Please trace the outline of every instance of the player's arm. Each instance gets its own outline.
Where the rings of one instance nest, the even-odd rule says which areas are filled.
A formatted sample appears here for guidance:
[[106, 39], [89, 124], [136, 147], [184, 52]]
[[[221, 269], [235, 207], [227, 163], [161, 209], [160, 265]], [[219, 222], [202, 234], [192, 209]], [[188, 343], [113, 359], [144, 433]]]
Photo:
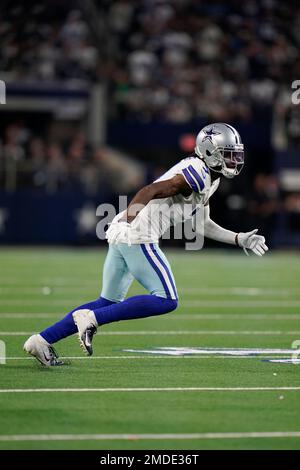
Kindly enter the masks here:
[[240, 233], [235, 232], [225, 229], [214, 222], [210, 217], [210, 210], [209, 205], [206, 205], [204, 209], [204, 235], [208, 238], [221, 242], [234, 245], [234, 244], [247, 250], [248, 249], [253, 251], [256, 255], [261, 256], [268, 250], [268, 248], [265, 243], [265, 238], [262, 236], [256, 234], [258, 230], [256, 229], [250, 232], [244, 233], [240, 232]]
[[133, 221], [138, 214], [151, 200], [170, 197], [178, 194], [182, 194], [186, 196], [190, 195], [192, 191], [186, 182], [183, 176], [178, 174], [171, 178], [170, 179], [156, 182], [147, 185], [140, 190], [138, 192], [134, 197], [128, 207], [126, 213], [122, 219], [123, 220], [129, 223]]
[[217, 241], [225, 243], [234, 245], [236, 242], [237, 233], [229, 230], [225, 229], [214, 222], [210, 217], [210, 207], [207, 203], [204, 208], [204, 233], [206, 237]]

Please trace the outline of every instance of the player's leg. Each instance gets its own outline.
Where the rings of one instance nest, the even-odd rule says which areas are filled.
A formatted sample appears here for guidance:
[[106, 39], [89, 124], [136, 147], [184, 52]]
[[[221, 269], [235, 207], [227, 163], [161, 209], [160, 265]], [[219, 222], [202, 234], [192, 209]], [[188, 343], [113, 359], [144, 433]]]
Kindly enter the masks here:
[[90, 309], [80, 309], [73, 311], [72, 315], [78, 331], [81, 346], [90, 356], [92, 353], [92, 339], [97, 330], [97, 324], [94, 313], [95, 312], [106, 306], [115, 305], [119, 305], [123, 301], [134, 278], [132, 274], [129, 271], [125, 260], [119, 249], [119, 245], [110, 245], [108, 253], [104, 264], [103, 273], [103, 281], [101, 294], [100, 298], [104, 298], [109, 303], [105, 305], [91, 307]]
[[94, 310], [98, 325], [109, 323], [116, 321], [134, 319], [167, 313], [176, 309], [178, 301], [178, 296], [174, 278], [171, 268], [167, 259], [157, 244], [151, 244], [133, 245], [129, 246], [124, 244], [119, 245], [122, 254], [125, 260], [129, 270], [134, 277], [151, 295], [141, 295], [128, 298], [121, 303]]
[[54, 324], [40, 332], [40, 336], [46, 340], [49, 344], [53, 344], [77, 332], [77, 328], [73, 317], [73, 313], [79, 311], [87, 311], [92, 310], [106, 306], [112, 304], [113, 302], [109, 300], [102, 297], [99, 297], [98, 299], [81, 305], [72, 310], [60, 320]]
[[103, 275], [102, 284], [101, 297], [108, 300], [112, 303], [122, 302], [126, 296], [130, 286], [134, 279], [133, 275], [129, 271], [128, 267], [122, 253], [121, 252], [118, 245], [110, 245], [103, 269]]
[[81, 323], [78, 328], [83, 347], [88, 354], [92, 354], [92, 339], [97, 327], [109, 323], [124, 320], [143, 318], [151, 316], [164, 314], [176, 310], [178, 301], [176, 288], [174, 278], [169, 263], [157, 245], [153, 244], [139, 245], [135, 245], [129, 246], [121, 243], [118, 248], [124, 259], [127, 267], [131, 273], [150, 293], [150, 295], [140, 295], [131, 297], [121, 302], [107, 306], [82, 314]]
[[55, 342], [74, 334], [78, 331], [74, 321], [73, 314], [75, 311], [88, 312], [92, 309], [99, 308], [114, 303], [101, 297], [94, 301], [84, 304], [68, 313], [64, 318], [37, 334], [30, 336], [25, 343], [23, 348], [25, 352], [37, 358], [43, 365], [52, 366], [62, 364], [58, 359], [58, 354], [52, 346]]
[[40, 334], [48, 343], [52, 344], [60, 340], [77, 332], [77, 327], [74, 321], [74, 315], [81, 311], [101, 309], [101, 308], [123, 300], [126, 295], [133, 278], [131, 274], [129, 273], [124, 260], [116, 247], [111, 246], [108, 251], [103, 268], [102, 283], [102, 289], [100, 297], [97, 300], [86, 303], [74, 309], [70, 312], [61, 320], [50, 327], [42, 331]]
[[133, 277], [126, 268], [126, 265], [122, 256], [117, 249], [110, 247], [104, 264], [103, 275], [103, 286], [100, 298], [94, 301], [86, 303], [74, 309], [70, 312], [61, 320], [41, 332], [40, 334], [31, 336], [24, 345], [25, 351], [35, 356], [41, 362], [46, 365], [54, 365], [58, 364], [57, 357], [55, 350], [50, 346], [54, 343], [77, 332], [78, 328], [74, 320], [74, 313], [80, 318], [82, 314], [110, 305], [123, 299], [124, 298], [133, 279]]

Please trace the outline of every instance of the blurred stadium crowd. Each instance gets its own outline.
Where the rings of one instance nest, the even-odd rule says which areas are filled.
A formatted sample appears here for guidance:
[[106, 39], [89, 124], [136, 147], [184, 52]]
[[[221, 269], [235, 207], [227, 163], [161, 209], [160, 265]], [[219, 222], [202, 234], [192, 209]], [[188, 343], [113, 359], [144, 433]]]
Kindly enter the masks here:
[[123, 118], [146, 119], [157, 118], [177, 122], [186, 122], [199, 116], [211, 121], [248, 120], [259, 107], [272, 106], [278, 92], [300, 74], [300, 12], [297, 0], [285, 2], [279, 0], [219, 1], [177, 0], [99, 0], [94, 2], [101, 20], [103, 44], [99, 46], [81, 12], [70, 9], [77, 2], [53, 2], [7, 2], [8, 8], [3, 8], [0, 17], [0, 71], [9, 73], [10, 77], [26, 80], [104, 80], [109, 82], [112, 99], [111, 113]]
[[47, 193], [72, 190], [81, 191], [91, 195], [99, 193], [99, 188], [109, 187], [111, 191], [126, 193], [133, 191], [146, 182], [146, 177], [144, 165], [116, 149], [104, 145], [100, 147], [94, 148], [88, 143], [84, 132], [77, 130], [71, 139], [66, 139], [62, 142], [49, 140], [37, 135], [33, 135], [30, 129], [21, 122], [15, 122], [6, 126], [2, 147], [0, 151], [0, 184], [6, 191], [11, 192], [21, 188], [30, 188], [45, 189]]
[[[169, 0], [143, 0], [47, 1], [4, 1], [0, 16], [0, 71], [5, 81], [51, 83], [100, 83], [105, 85], [108, 97], [107, 121], [151, 122], [183, 124], [199, 120], [204, 123], [223, 121], [238, 123], [248, 123], [256, 120], [258, 116], [273, 116], [269, 151], [271, 158], [267, 169], [259, 165], [248, 180], [242, 206], [255, 221], [259, 220], [268, 230], [274, 226], [276, 217], [283, 211], [293, 213], [296, 227], [300, 227], [300, 196], [296, 190], [282, 197], [279, 180], [273, 162], [275, 153], [300, 148], [300, 108], [290, 102], [290, 88], [292, 81], [300, 77], [300, 9], [297, 1], [263, 0], [231, 1]], [[106, 144], [94, 146], [88, 140], [83, 126], [79, 123], [67, 137], [53, 135], [50, 120], [42, 131], [28, 120], [14, 118], [6, 120], [1, 130], [0, 161], [0, 187], [9, 193], [21, 188], [45, 189], [48, 193], [69, 189], [81, 190], [87, 194], [96, 194], [102, 187], [117, 193], [131, 193], [165, 167], [163, 161], [158, 162], [156, 168], [150, 168], [146, 161], [125, 153], [123, 148]], [[180, 150], [192, 150], [192, 141], [187, 145], [179, 145], [174, 157], [180, 156]]]

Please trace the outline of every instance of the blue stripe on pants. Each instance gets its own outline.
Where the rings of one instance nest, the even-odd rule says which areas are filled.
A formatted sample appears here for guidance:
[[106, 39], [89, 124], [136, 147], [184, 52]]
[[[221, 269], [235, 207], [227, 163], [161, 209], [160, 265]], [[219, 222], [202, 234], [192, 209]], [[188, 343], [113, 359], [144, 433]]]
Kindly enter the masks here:
[[178, 295], [176, 289], [173, 279], [173, 278], [167, 265], [166, 264], [159, 255], [156, 250], [153, 243], [152, 244], [151, 242], [150, 247], [154, 255], [159, 261], [163, 267], [165, 271], [172, 286], [173, 291], [173, 295], [171, 297], [177, 300], [178, 299]]
[[148, 252], [146, 247], [145, 244], [142, 244], [140, 245], [143, 252], [149, 262], [159, 277], [163, 285], [165, 290], [166, 296], [169, 299], [171, 299], [171, 295], [166, 282], [162, 273], [159, 268], [152, 259]]

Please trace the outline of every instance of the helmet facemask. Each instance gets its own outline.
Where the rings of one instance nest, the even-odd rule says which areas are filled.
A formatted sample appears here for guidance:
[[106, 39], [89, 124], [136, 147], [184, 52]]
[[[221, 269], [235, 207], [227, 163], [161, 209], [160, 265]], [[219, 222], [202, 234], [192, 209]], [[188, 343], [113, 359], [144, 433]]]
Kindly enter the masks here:
[[217, 147], [211, 152], [207, 151], [207, 155], [203, 157], [206, 163], [211, 170], [218, 172], [222, 174], [227, 178], [232, 178], [238, 175], [241, 171], [244, 165], [244, 148], [243, 144], [238, 144], [240, 145], [236, 145], [234, 149], [231, 148]]

